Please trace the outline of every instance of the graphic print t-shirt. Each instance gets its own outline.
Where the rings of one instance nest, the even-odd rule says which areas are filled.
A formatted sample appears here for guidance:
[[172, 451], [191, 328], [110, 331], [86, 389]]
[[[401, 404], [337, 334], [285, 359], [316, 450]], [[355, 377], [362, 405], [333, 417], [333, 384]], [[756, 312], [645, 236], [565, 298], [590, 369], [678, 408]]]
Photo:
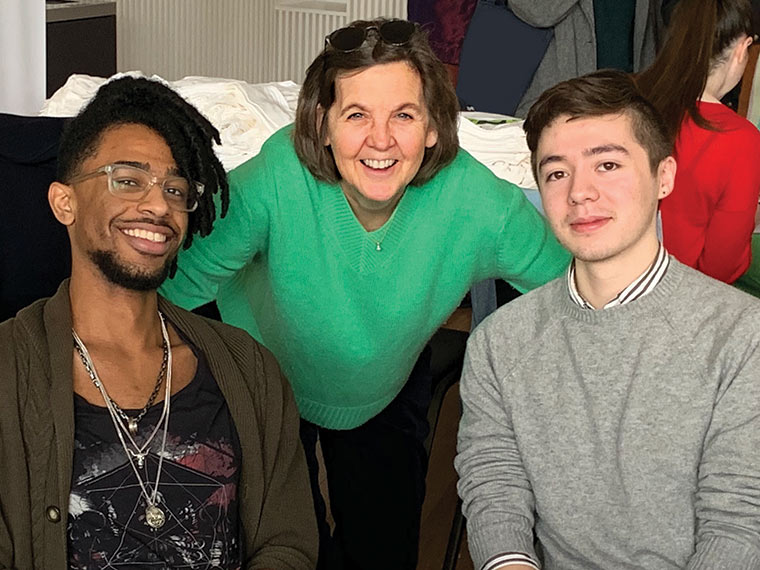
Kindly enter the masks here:
[[[146, 500], [106, 408], [92, 405], [75, 394], [75, 445], [68, 522], [68, 556], [70, 570], [92, 570], [104, 568], [135, 569], [238, 569], [240, 565], [240, 542], [238, 520], [237, 493], [241, 455], [239, 441], [227, 404], [201, 352], [194, 348], [198, 363], [196, 374], [191, 383], [171, 397], [171, 408], [158, 494], [159, 506], [165, 513], [166, 521], [161, 528], [153, 529], [145, 523]], [[163, 436], [163, 423], [151, 443], [143, 468], [137, 467], [143, 481], [148, 481], [148, 494], [155, 483]], [[139, 424], [136, 444], [143, 445], [160, 419], [163, 406], [162, 401], [151, 407]], [[127, 411], [128, 415], [136, 415], [136, 411]]]

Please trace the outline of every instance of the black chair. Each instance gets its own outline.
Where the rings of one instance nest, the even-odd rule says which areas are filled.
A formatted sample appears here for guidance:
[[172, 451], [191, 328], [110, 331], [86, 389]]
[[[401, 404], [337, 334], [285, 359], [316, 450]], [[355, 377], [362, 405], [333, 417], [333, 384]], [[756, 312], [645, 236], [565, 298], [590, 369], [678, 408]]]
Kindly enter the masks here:
[[[437, 423], [441, 405], [447, 391], [461, 376], [463, 360], [468, 333], [440, 329], [431, 341], [433, 352], [434, 394], [428, 417], [431, 428], [428, 445], [432, 445], [432, 440]], [[462, 512], [462, 500], [458, 498], [451, 526], [443, 563], [442, 570], [455, 570], [462, 541], [465, 533], [465, 519]], [[501, 280], [491, 280], [490, 286], [494, 287], [496, 305], [500, 306], [518, 297], [520, 293], [509, 284]], [[495, 308], [489, 306], [487, 311], [473, 306], [473, 318], [481, 320]], [[472, 323], [472, 329], [480, 322], [475, 319]], [[472, 299], [474, 306], [476, 299], [474, 295]], [[449, 366], [446, 373], [442, 370]], [[436, 356], [441, 359], [436, 363]]]
[[[429, 457], [437, 426], [443, 401], [449, 389], [460, 380], [468, 333], [449, 329], [439, 329], [431, 339], [430, 344], [432, 350], [431, 359], [431, 370], [433, 377], [433, 394], [428, 414], [430, 430], [425, 446]], [[461, 500], [457, 498], [457, 505], [452, 523], [442, 568], [446, 570], [454, 570], [457, 561], [461, 543], [464, 533], [464, 518], [461, 512]]]
[[47, 200], [48, 187], [55, 178], [59, 140], [66, 119], [46, 117], [27, 117], [0, 113], [0, 196], [2, 200], [0, 211], [0, 321], [10, 318], [20, 309], [40, 298], [52, 295], [62, 280], [70, 275], [70, 249], [66, 229], [54, 218]]
[[428, 421], [431, 428], [425, 443], [426, 452], [430, 453], [444, 397], [448, 391], [459, 379], [461, 375], [468, 333], [450, 329], [439, 329], [433, 336], [429, 343], [431, 347], [432, 398], [428, 413]]

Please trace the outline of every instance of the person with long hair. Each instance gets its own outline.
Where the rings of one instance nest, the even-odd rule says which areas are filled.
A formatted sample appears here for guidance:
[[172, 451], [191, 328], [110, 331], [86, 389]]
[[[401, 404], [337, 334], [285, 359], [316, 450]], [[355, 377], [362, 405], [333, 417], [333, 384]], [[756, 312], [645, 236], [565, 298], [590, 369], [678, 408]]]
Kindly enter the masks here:
[[654, 64], [636, 78], [640, 88], [661, 114], [668, 130], [675, 141], [675, 156], [678, 164], [674, 192], [661, 202], [661, 209], [664, 245], [678, 260], [724, 282], [733, 283], [749, 268], [751, 259], [751, 241], [760, 191], [760, 133], [756, 127], [719, 101], [739, 83], [748, 61], [748, 49], [753, 40], [751, 0], [681, 0], [674, 10], [666, 41]]

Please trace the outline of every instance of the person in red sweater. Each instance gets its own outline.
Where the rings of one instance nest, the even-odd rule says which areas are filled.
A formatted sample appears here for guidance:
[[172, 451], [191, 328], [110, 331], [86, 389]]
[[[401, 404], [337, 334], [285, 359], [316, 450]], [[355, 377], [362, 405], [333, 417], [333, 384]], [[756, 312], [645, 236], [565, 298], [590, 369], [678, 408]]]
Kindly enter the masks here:
[[739, 83], [748, 61], [748, 49], [752, 42], [751, 4], [749, 0], [681, 0], [674, 11], [667, 39], [654, 64], [638, 76], [640, 88], [660, 112], [675, 141], [675, 155], [678, 166], [674, 191], [660, 203], [664, 245], [678, 260], [724, 282], [733, 283], [749, 268], [751, 260], [751, 243], [760, 191], [760, 131], [752, 124], [721, 103], [720, 99]]

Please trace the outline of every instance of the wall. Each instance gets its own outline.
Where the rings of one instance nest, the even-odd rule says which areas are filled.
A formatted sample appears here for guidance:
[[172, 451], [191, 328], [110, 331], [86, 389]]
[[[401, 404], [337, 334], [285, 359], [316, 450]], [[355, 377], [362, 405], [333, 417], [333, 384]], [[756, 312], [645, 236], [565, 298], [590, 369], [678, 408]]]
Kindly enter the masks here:
[[119, 71], [138, 70], [148, 74], [157, 74], [168, 80], [176, 80], [189, 75], [231, 78], [254, 83], [289, 80], [301, 83], [308, 64], [322, 48], [325, 34], [353, 19], [369, 19], [379, 16], [406, 17], [407, 0], [117, 0], [117, 67]]
[[37, 113], [41, 107], [45, 97], [45, 3], [40, 0], [1, 0], [0, 6], [0, 79], [0, 112], [29, 115]]

